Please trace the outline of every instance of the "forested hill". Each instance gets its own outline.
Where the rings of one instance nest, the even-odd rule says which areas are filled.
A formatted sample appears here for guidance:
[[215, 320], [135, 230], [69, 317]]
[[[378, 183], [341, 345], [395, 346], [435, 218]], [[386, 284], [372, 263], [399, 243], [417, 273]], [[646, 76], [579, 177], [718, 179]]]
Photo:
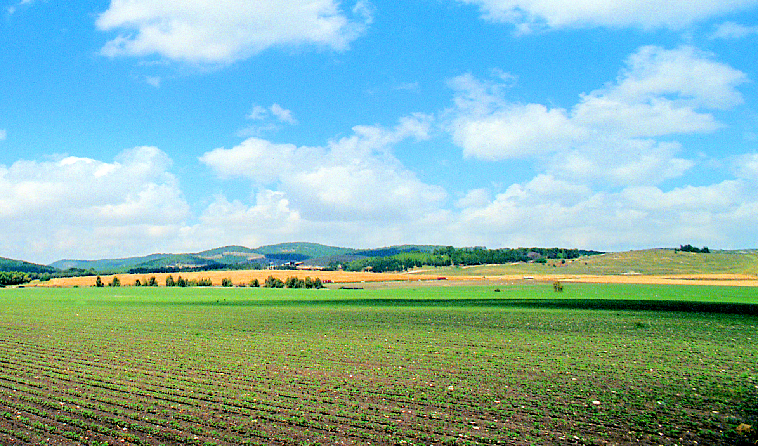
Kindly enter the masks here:
[[28, 262], [0, 257], [0, 271], [9, 272], [36, 273], [34, 274], [52, 273], [56, 271], [57, 269], [53, 267], [31, 263]]
[[31, 280], [47, 276], [56, 271], [56, 269], [48, 266], [40, 265], [27, 262], [0, 257], [0, 287], [19, 285], [27, 282]]
[[121, 273], [149, 273], [197, 270], [284, 268], [301, 265], [352, 270], [397, 271], [424, 265], [476, 265], [481, 264], [538, 261], [546, 259], [569, 259], [584, 255], [596, 254], [596, 251], [558, 248], [520, 248], [510, 249], [458, 248], [435, 245], [401, 245], [369, 249], [344, 248], [313, 243], [295, 242], [258, 247], [253, 249], [241, 246], [227, 246], [194, 253], [174, 254], [153, 254], [145, 256], [114, 259], [90, 260], [62, 260], [46, 266], [5, 259], [0, 262], [0, 271], [13, 271], [26, 273], [31, 275], [48, 273], [57, 276]]
[[602, 252], [587, 250], [559, 248], [514, 248], [488, 249], [483, 247], [469, 248], [456, 248], [449, 246], [447, 247], [439, 247], [427, 252], [417, 251], [412, 251], [386, 256], [379, 256], [356, 260], [341, 264], [331, 263], [330, 268], [342, 268], [349, 271], [371, 270], [376, 272], [397, 271], [403, 271], [413, 268], [425, 266], [442, 266], [459, 265], [463, 266], [491, 264], [502, 264], [520, 262], [545, 262], [549, 259], [558, 259], [567, 260], [587, 256], [602, 254]]
[[372, 249], [361, 249], [338, 247], [306, 242], [293, 242], [264, 246], [254, 249], [241, 246], [227, 246], [195, 253], [175, 254], [154, 254], [146, 256], [115, 259], [91, 260], [61, 260], [50, 265], [60, 270], [76, 269], [86, 271], [121, 273], [135, 273], [168, 272], [190, 269], [201, 270], [236, 269], [254, 269], [272, 266], [277, 267], [295, 263], [302, 263], [314, 266], [325, 266], [334, 262], [343, 263], [371, 257], [383, 257], [409, 252], [430, 252], [441, 247], [426, 245], [403, 245]]

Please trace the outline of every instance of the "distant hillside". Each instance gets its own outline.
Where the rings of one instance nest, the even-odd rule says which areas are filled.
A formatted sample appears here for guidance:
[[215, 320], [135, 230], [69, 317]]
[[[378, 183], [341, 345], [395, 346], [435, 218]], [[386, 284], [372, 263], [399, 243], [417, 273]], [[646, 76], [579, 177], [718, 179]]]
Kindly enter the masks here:
[[502, 265], [485, 265], [463, 268], [433, 268], [424, 273], [435, 275], [508, 275], [512, 274], [523, 275], [545, 274], [568, 275], [616, 275], [627, 274], [660, 275], [713, 274], [745, 274], [758, 275], [758, 250], [713, 250], [709, 253], [698, 253], [684, 252], [670, 248], [649, 249], [607, 253], [568, 260], [564, 263], [560, 261], [550, 261], [544, 264], [530, 263], [522, 263]]
[[[54, 263], [49, 267], [8, 259], [0, 259], [0, 270], [25, 272], [54, 273], [56, 268], [63, 270], [71, 268], [103, 272], [155, 271], [175, 268], [230, 269], [252, 269], [266, 267], [270, 264], [281, 265], [290, 262], [302, 262], [307, 265], [324, 266], [339, 264], [345, 265], [366, 259], [397, 256], [415, 252], [430, 253], [442, 246], [430, 245], [403, 245], [369, 249], [356, 249], [301, 242], [293, 242], [259, 247], [253, 249], [241, 246], [226, 246], [195, 253], [175, 254], [154, 254], [147, 256], [117, 259], [89, 260], [63, 260]], [[492, 274], [550, 274], [687, 274], [710, 273], [737, 273], [758, 274], [758, 250], [737, 250], [731, 251], [713, 250], [709, 253], [697, 253], [661, 248], [601, 254], [545, 264], [516, 262], [510, 265], [480, 266], [454, 269], [440, 274], [478, 274], [478, 270]]]
[[372, 249], [356, 251], [354, 255], [369, 257], [382, 257], [411, 252], [425, 252], [432, 253], [435, 249], [443, 247], [440, 245], [397, 245], [399, 246], [394, 246]]
[[303, 256], [308, 259], [330, 256], [351, 254], [357, 251], [355, 249], [330, 246], [315, 243], [299, 242], [292, 242], [266, 246], [255, 249], [254, 252], [273, 258], [281, 258], [282, 256], [295, 255]]
[[685, 252], [673, 249], [649, 249], [610, 253], [586, 259], [586, 264], [575, 264], [570, 267], [585, 270], [591, 274], [623, 274], [636, 273], [653, 275], [680, 274], [727, 273], [742, 274], [758, 274], [758, 250], [712, 250], [708, 253]]
[[349, 263], [374, 257], [387, 257], [412, 252], [420, 252], [424, 253], [431, 252], [443, 246], [439, 245], [398, 245], [386, 247], [370, 249], [359, 249], [337, 248], [342, 251], [341, 253], [333, 254], [311, 258], [305, 261], [305, 264], [309, 265], [325, 267], [331, 265], [340, 264], [344, 265]]
[[54, 262], [49, 266], [62, 270], [75, 268], [79, 269], [101, 271], [116, 272], [125, 271], [137, 265], [150, 262], [170, 256], [170, 254], [153, 254], [148, 256], [113, 259], [91, 260], [75, 260], [71, 259], [61, 260]]
[[53, 267], [35, 264], [23, 261], [0, 257], [0, 271], [11, 272], [37, 273], [41, 274], [46, 273], [52, 273], [57, 270]]
[[226, 246], [195, 253], [173, 254], [154, 254], [146, 256], [117, 259], [89, 260], [63, 260], [55, 262], [50, 266], [64, 270], [71, 268], [75, 268], [100, 272], [113, 272], [146, 271], [176, 268], [194, 268], [213, 269], [255, 267], [267, 266], [271, 263], [276, 264], [281, 264], [289, 262], [307, 262], [311, 264], [321, 264], [312, 260], [342, 255], [351, 255], [358, 251], [354, 249], [329, 246], [312, 243], [296, 242], [265, 246], [254, 249], [241, 246]]

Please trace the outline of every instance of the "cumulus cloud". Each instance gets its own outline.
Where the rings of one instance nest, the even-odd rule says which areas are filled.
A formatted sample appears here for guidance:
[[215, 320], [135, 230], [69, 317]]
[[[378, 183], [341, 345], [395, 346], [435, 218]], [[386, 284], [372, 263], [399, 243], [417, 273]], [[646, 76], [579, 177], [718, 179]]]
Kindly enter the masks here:
[[581, 95], [577, 104], [570, 109], [552, 108], [542, 104], [524, 104], [508, 102], [506, 98], [507, 85], [499, 82], [477, 80], [468, 73], [452, 80], [449, 85], [455, 90], [454, 107], [448, 114], [449, 128], [454, 142], [463, 149], [464, 156], [487, 160], [501, 160], [517, 158], [540, 158], [546, 163], [550, 172], [580, 178], [606, 179], [621, 184], [654, 183], [679, 176], [692, 166], [692, 162], [676, 157], [681, 145], [657, 139], [674, 135], [713, 132], [722, 126], [709, 111], [728, 109], [742, 103], [743, 99], [737, 87], [748, 80], [745, 74], [713, 59], [712, 55], [688, 46], [670, 50], [655, 46], [646, 46], [631, 55], [616, 80], [597, 90]]
[[279, 144], [253, 137], [230, 149], [218, 148], [205, 154], [199, 159], [222, 177], [245, 177], [260, 187], [275, 185], [285, 193], [290, 205], [297, 209], [305, 219], [318, 221], [323, 220], [350, 221], [399, 219], [412, 220], [438, 205], [447, 196], [441, 188], [423, 183], [392, 154], [392, 147], [407, 138], [424, 139], [428, 137], [430, 118], [422, 114], [401, 119], [397, 126], [389, 129], [378, 126], [357, 126], [353, 128], [353, 134], [331, 142], [321, 147], [300, 147], [289, 144]]
[[110, 163], [92, 159], [68, 156], [52, 161], [20, 160], [8, 167], [0, 166], [0, 187], [5, 192], [0, 199], [0, 223], [16, 237], [2, 240], [0, 248], [3, 252], [20, 252], [27, 258], [40, 258], [50, 261], [73, 251], [92, 257], [110, 254], [139, 253], [159, 245], [160, 238], [169, 230], [176, 230], [189, 213], [189, 208], [183, 197], [176, 177], [170, 173], [171, 160], [165, 153], [154, 147], [139, 147], [122, 152]]
[[540, 104], [510, 104], [502, 109], [485, 116], [473, 117], [468, 116], [459, 120], [454, 124], [453, 135], [455, 143], [464, 148], [464, 155], [489, 160], [529, 157], [554, 151], [556, 147], [571, 145], [573, 141], [581, 137], [582, 129], [573, 125], [570, 121], [564, 109], [550, 109]]
[[298, 211], [290, 206], [289, 201], [283, 192], [265, 189], [257, 193], [254, 199], [254, 203], [249, 205], [238, 200], [228, 200], [224, 195], [217, 195], [208, 207], [203, 210], [197, 223], [181, 228], [180, 235], [184, 245], [196, 249], [207, 249], [208, 247], [241, 244], [245, 246], [254, 247], [272, 243], [272, 241], [285, 241], [298, 234], [302, 234], [306, 223], [300, 216]]
[[5, 140], [7, 137], [7, 131], [4, 129], [0, 129], [0, 141]]
[[121, 33], [102, 48], [102, 53], [108, 57], [127, 56], [158, 56], [175, 61], [205, 64], [231, 63], [273, 47], [308, 45], [314, 45], [344, 51], [352, 41], [361, 35], [372, 19], [372, 10], [369, 3], [360, 0], [351, 10], [345, 12], [335, 0], [317, 0], [306, 2], [291, 0], [275, 2], [260, 0], [198, 0], [190, 2], [179, 0], [166, 0], [159, 2], [144, 0], [112, 0], [109, 8], [98, 17], [96, 24], [101, 31], [115, 31]]
[[636, 27], [646, 29], [666, 28], [671, 29], [679, 29], [700, 21], [758, 6], [757, 0], [733, 0], [725, 1], [703, 0], [673, 0], [665, 2], [654, 0], [621, 0], [610, 2], [604, 2], [585, 0], [556, 2], [552, 0], [459, 0], [459, 2], [476, 5], [480, 8], [484, 19], [495, 22], [513, 24], [520, 33], [546, 28], [550, 29], [592, 27]]
[[728, 248], [744, 247], [757, 241], [751, 230], [758, 224], [758, 213], [749, 213], [758, 209], [758, 201], [752, 192], [753, 185], [743, 180], [730, 180], [707, 186], [689, 186], [666, 191], [653, 186], [633, 186], [614, 193], [593, 190], [587, 187], [542, 174], [525, 183], [513, 185], [486, 204], [463, 208], [459, 219], [453, 227], [459, 227], [463, 234], [477, 234], [479, 238], [468, 242], [510, 246], [551, 245], [620, 250], [637, 247], [671, 246], [682, 240]]

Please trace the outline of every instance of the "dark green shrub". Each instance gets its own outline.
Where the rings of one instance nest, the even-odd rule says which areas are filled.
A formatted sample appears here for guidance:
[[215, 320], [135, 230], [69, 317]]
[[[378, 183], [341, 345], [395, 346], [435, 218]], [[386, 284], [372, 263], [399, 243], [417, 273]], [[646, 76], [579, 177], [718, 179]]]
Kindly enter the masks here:
[[264, 287], [269, 288], [284, 288], [285, 285], [283, 281], [270, 275], [266, 279], [264, 283]]

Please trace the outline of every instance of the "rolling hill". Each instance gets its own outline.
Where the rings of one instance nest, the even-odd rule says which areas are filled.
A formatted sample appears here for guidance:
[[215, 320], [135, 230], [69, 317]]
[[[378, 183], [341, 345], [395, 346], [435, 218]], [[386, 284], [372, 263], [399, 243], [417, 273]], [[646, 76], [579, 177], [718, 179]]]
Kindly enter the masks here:
[[709, 253], [698, 253], [684, 252], [671, 248], [650, 249], [614, 252], [584, 257], [564, 262], [550, 261], [545, 264], [529, 263], [521, 263], [498, 265], [484, 265], [461, 268], [457, 267], [425, 268], [421, 274], [442, 275], [462, 275], [485, 276], [510, 275], [542, 275], [547, 274], [566, 275], [661, 275], [712, 274], [739, 274], [758, 275], [758, 249], [738, 250], [714, 250]]
[[36, 264], [18, 260], [16, 260], [0, 257], [0, 271], [32, 273], [52, 273], [57, 270], [53, 267]]
[[334, 261], [343, 262], [370, 257], [393, 255], [414, 250], [425, 251], [432, 251], [437, 246], [419, 245], [405, 245], [372, 249], [363, 249], [345, 248], [305, 242], [291, 242], [264, 246], [253, 249], [241, 246], [227, 246], [199, 252], [178, 254], [159, 253], [146, 256], [115, 259], [89, 260], [63, 260], [52, 263], [51, 267], [63, 270], [72, 268], [116, 273], [120, 272], [156, 270], [163, 268], [205, 268], [212, 269], [254, 267], [267, 266], [272, 263], [277, 265], [289, 262], [302, 262], [309, 265], [324, 266]]
[[[122, 273], [136, 270], [143, 271], [176, 268], [200, 267], [206, 269], [252, 269], [291, 262], [302, 262], [306, 265], [325, 266], [334, 262], [342, 264], [371, 257], [386, 257], [413, 251], [430, 252], [439, 246], [431, 245], [402, 245], [371, 249], [344, 248], [313, 243], [296, 242], [264, 246], [253, 249], [241, 246], [226, 246], [195, 253], [173, 254], [154, 254], [146, 256], [117, 259], [89, 260], [62, 260], [47, 266], [16, 260], [0, 258], [0, 271], [15, 271], [33, 273], [48, 273], [74, 268], [101, 273]], [[633, 274], [653, 275], [718, 273], [725, 274], [758, 274], [758, 250], [714, 250], [709, 253], [693, 253], [667, 248], [658, 248], [601, 254], [563, 262], [550, 260], [547, 264], [519, 263], [500, 265], [485, 265], [460, 268], [427, 268], [430, 274], [457, 275], [540, 274], [579, 274], [602, 275]]]

